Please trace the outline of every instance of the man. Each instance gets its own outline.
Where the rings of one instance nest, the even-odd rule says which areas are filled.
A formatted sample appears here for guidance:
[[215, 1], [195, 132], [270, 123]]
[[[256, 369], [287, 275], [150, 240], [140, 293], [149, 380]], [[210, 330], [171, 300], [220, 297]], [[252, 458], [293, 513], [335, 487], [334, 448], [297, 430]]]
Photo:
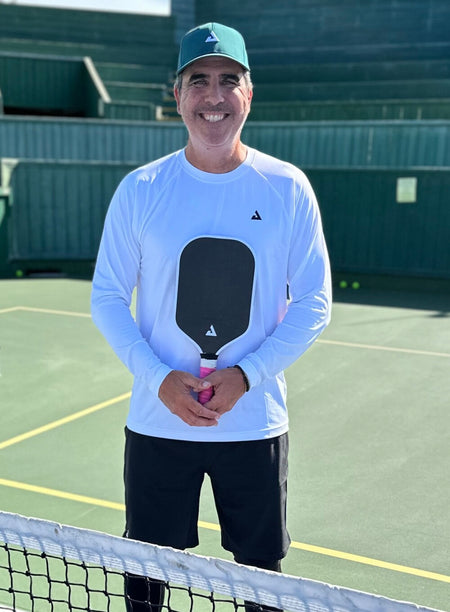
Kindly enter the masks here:
[[[126, 432], [125, 467], [126, 528], [128, 537], [183, 549], [196, 546], [199, 495], [205, 473], [210, 476], [222, 532], [222, 545], [241, 563], [277, 571], [290, 543], [286, 527], [287, 432], [288, 424], [284, 371], [314, 342], [329, 322], [331, 306], [330, 270], [317, 203], [307, 179], [297, 168], [247, 147], [241, 140], [241, 131], [249, 113], [253, 93], [245, 44], [238, 31], [217, 23], [209, 23], [187, 32], [181, 43], [174, 95], [189, 136], [186, 148], [147, 165], [125, 177], [114, 196], [107, 215], [93, 282], [92, 317], [119, 357], [135, 376]], [[176, 324], [178, 263], [184, 246], [202, 237], [231, 238], [249, 247], [255, 260], [249, 329], [220, 353], [217, 371], [202, 380], [199, 376], [200, 361], [198, 349]], [[148, 594], [132, 584], [127, 591], [133, 599], [146, 599]], [[133, 288], [137, 287], [136, 323], [129, 312]], [[196, 394], [208, 388], [213, 391], [212, 399], [201, 405]], [[157, 605], [162, 595], [154, 585], [150, 600]], [[200, 279], [193, 291], [208, 294]], [[291, 301], [285, 300], [287, 283]], [[136, 601], [129, 609], [140, 609]]]

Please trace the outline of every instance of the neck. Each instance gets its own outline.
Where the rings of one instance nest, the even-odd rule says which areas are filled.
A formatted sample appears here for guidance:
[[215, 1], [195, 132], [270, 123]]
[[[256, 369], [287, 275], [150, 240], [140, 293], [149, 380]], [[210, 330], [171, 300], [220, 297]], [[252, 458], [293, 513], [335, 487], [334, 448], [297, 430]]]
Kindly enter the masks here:
[[214, 147], [197, 149], [189, 139], [185, 151], [186, 159], [195, 167], [205, 172], [221, 174], [231, 172], [244, 162], [247, 156], [247, 148], [240, 140], [235, 147], [229, 151], [224, 151], [220, 148], [215, 149]]

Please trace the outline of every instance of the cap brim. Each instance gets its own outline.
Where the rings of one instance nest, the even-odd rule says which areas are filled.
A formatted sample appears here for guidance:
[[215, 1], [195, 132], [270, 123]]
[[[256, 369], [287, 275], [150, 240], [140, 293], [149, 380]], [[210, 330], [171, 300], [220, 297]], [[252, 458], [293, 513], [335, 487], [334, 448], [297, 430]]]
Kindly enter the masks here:
[[239, 65], [246, 71], [250, 71], [250, 68], [229, 55], [222, 53], [215, 52], [213, 53], [205, 54], [195, 58], [186, 63], [182, 66], [178, 68], [176, 74], [178, 75], [188, 67], [197, 61], [203, 58], [208, 57], [223, 57], [235, 62], [235, 63]]

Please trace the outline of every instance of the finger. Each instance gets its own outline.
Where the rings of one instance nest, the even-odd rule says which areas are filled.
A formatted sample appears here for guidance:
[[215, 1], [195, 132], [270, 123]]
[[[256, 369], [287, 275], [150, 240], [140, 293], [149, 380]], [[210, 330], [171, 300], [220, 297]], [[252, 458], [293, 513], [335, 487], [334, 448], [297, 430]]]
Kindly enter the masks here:
[[223, 398], [218, 399], [214, 397], [207, 403], [203, 405], [212, 411], [217, 415], [215, 416], [219, 417], [231, 410], [235, 402], [229, 401], [224, 401]]
[[[195, 402], [196, 407], [194, 411], [195, 416], [206, 419], [215, 420], [217, 421], [218, 417], [217, 413], [212, 409], [208, 407], [197, 402]], [[197, 407], [200, 406], [200, 409]]]
[[190, 425], [195, 426], [214, 426], [218, 424], [219, 415], [215, 412], [198, 403], [199, 402], [193, 402], [193, 405], [189, 406], [189, 414], [184, 415], [186, 418], [181, 417]]
[[212, 383], [208, 381], [199, 379], [198, 382], [195, 387], [192, 387], [193, 390], [197, 392], [201, 392], [212, 388]]
[[190, 426], [216, 426], [218, 423], [218, 414], [211, 410], [204, 407], [192, 397], [191, 390], [203, 389], [209, 387], [210, 383], [197, 378], [189, 373], [178, 371], [171, 371], [166, 377], [162, 383], [159, 390], [159, 398], [171, 412]]
[[212, 386], [211, 382], [204, 379], [201, 379], [192, 375], [186, 372], [183, 377], [183, 383], [191, 388], [195, 392], [199, 392], [209, 388]]
[[210, 375], [209, 380], [214, 385], [214, 396], [207, 402], [203, 406], [221, 415], [231, 410], [240, 397], [244, 394], [245, 390], [242, 378], [239, 374], [236, 377], [236, 371], [228, 370]]

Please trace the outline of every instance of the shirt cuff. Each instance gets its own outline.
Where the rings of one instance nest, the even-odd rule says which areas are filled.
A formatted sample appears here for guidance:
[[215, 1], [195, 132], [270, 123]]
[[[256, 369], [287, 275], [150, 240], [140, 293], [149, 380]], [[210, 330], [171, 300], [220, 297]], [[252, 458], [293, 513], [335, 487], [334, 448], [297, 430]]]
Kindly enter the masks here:
[[165, 364], [161, 363], [156, 369], [152, 369], [150, 374], [146, 383], [151, 392], [157, 397], [159, 396], [159, 390], [162, 383], [167, 376], [172, 370], [174, 368], [171, 368]]
[[244, 358], [236, 364], [245, 372], [247, 379], [249, 383], [250, 389], [255, 386], [259, 385], [263, 381], [259, 373], [250, 360], [246, 358]]

